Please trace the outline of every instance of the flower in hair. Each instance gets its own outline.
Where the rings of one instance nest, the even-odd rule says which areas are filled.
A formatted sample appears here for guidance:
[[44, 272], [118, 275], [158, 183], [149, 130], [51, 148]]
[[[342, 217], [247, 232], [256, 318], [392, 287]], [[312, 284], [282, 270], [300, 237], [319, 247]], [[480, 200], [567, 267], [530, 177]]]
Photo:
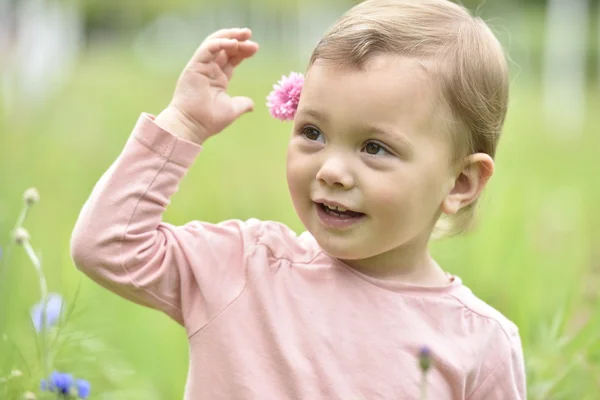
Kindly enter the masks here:
[[291, 72], [289, 76], [282, 76], [282, 79], [278, 83], [273, 86], [273, 91], [267, 96], [267, 106], [271, 115], [275, 118], [285, 121], [294, 119], [297, 109], [304, 81], [304, 75], [296, 72]]

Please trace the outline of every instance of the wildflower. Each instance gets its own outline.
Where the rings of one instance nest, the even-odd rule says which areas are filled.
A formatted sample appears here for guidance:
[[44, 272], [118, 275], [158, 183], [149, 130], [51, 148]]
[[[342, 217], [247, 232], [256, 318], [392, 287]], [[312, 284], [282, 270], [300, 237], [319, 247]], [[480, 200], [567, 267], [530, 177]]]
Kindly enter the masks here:
[[25, 392], [22, 397], [23, 400], [37, 400], [35, 393], [31, 392]]
[[422, 372], [421, 377], [421, 389], [420, 400], [427, 400], [427, 373], [430, 368], [432, 363], [431, 354], [431, 350], [427, 346], [423, 346], [419, 352], [419, 366]]
[[13, 378], [18, 378], [22, 376], [23, 375], [22, 371], [18, 370], [13, 370], [10, 375], [12, 379]]
[[22, 371], [15, 369], [16, 370], [12, 370], [11, 373], [6, 376], [0, 377], [0, 384], [2, 384], [14, 379], [16, 379], [22, 377], [23, 375]]
[[31, 310], [31, 316], [34, 327], [37, 332], [42, 331], [42, 314], [45, 314], [45, 327], [54, 326], [58, 321], [62, 312], [64, 302], [61, 296], [56, 293], [50, 293], [45, 302], [43, 300], [33, 306]]
[[77, 389], [78, 397], [82, 399], [86, 399], [89, 395], [91, 390], [91, 386], [90, 383], [85, 380], [79, 379], [78, 379], [76, 383]]
[[14, 238], [17, 244], [22, 245], [30, 240], [30, 236], [27, 230], [21, 227], [20, 227], [15, 231]]
[[60, 398], [71, 399], [74, 395], [81, 399], [85, 399], [90, 395], [90, 383], [82, 379], [74, 380], [73, 376], [70, 374], [54, 371], [48, 380], [42, 380], [40, 386], [42, 391], [50, 391], [58, 394]]
[[38, 202], [39, 202], [40, 198], [38, 190], [35, 188], [28, 188], [24, 193], [24, 200], [26, 204], [26, 205], [30, 206]]
[[425, 373], [427, 372], [431, 365], [431, 353], [430, 349], [426, 346], [425, 346], [423, 347], [422, 347], [419, 353], [419, 363], [421, 370]]
[[55, 371], [52, 374], [50, 378], [51, 382], [50, 386], [56, 388], [57, 393], [65, 394], [69, 394], [71, 386], [73, 382], [73, 378], [72, 375]]
[[273, 91], [267, 96], [267, 106], [271, 115], [275, 118], [279, 119], [283, 121], [288, 120], [293, 120], [295, 116], [304, 82], [304, 78], [303, 74], [293, 72], [287, 77], [282, 75], [282, 79], [277, 84], [273, 86]]

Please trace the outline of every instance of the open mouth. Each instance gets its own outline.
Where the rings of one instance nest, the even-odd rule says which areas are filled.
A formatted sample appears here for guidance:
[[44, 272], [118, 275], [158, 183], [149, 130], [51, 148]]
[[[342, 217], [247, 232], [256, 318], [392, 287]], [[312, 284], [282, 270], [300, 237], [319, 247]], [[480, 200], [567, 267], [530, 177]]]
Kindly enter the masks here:
[[322, 211], [331, 216], [344, 219], [356, 218], [364, 216], [366, 214], [335, 206], [329, 206], [323, 203], [316, 203], [318, 207], [320, 207]]

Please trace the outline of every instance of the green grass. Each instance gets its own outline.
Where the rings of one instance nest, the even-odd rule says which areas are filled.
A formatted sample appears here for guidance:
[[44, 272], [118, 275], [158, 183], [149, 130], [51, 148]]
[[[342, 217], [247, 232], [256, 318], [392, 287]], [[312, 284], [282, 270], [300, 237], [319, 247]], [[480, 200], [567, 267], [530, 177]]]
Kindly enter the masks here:
[[[510, 112], [497, 157], [497, 171], [482, 201], [480, 227], [471, 235], [434, 243], [432, 251], [440, 263], [449, 271], [460, 276], [477, 295], [500, 310], [520, 327], [528, 363], [531, 399], [592, 399], [600, 390], [600, 321], [597, 294], [600, 281], [600, 254], [595, 248], [598, 243], [598, 215], [594, 207], [600, 199], [596, 184], [599, 116], [591, 116], [600, 104], [598, 93], [590, 89], [588, 118], [584, 136], [570, 140], [557, 140], [554, 131], [544, 124], [538, 87], [518, 79], [513, 86]], [[79, 65], [67, 87], [41, 110], [22, 109], [0, 121], [0, 245], [5, 248], [21, 207], [22, 192], [31, 185], [39, 188], [42, 202], [34, 207], [26, 223], [35, 248], [41, 250], [50, 289], [72, 298], [80, 286], [69, 332], [77, 338], [83, 331], [97, 335], [79, 346], [75, 338], [61, 354], [63, 364], [80, 369], [72, 372], [85, 377], [88, 365], [95, 365], [94, 377], [118, 364], [134, 371], [119, 382], [104, 377], [95, 388], [96, 393], [105, 385], [132, 385], [159, 398], [182, 398], [187, 369], [187, 345], [184, 331], [160, 313], [133, 305], [104, 290], [81, 275], [72, 265], [69, 253], [70, 234], [79, 211], [98, 178], [118, 155], [141, 111], [157, 114], [169, 101], [178, 71], [162, 76], [144, 69], [131, 55], [113, 48], [88, 54]], [[280, 220], [299, 232], [303, 228], [293, 211], [285, 180], [285, 152], [290, 125], [270, 119], [263, 101], [274, 82], [291, 68], [302, 70], [304, 66], [257, 57], [240, 68], [231, 87], [234, 94], [248, 94], [256, 100], [256, 110], [210, 141], [172, 200], [165, 219], [178, 225], [193, 219], [216, 221], [231, 218], [255, 218]], [[16, 341], [28, 358], [36, 355], [27, 309], [40, 298], [34, 271], [22, 251], [14, 249], [9, 267], [0, 278], [0, 331]], [[27, 369], [8, 341], [0, 341], [0, 377], [9, 374], [12, 368]], [[38, 369], [23, 381], [36, 388]]]

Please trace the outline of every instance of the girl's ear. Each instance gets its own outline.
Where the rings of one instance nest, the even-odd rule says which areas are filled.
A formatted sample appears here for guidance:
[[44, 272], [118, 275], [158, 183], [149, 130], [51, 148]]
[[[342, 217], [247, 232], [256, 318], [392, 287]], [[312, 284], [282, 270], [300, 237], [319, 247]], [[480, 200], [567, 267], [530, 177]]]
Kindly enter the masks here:
[[441, 211], [448, 215], [455, 214], [461, 209], [474, 202], [480, 195], [493, 173], [494, 169], [494, 161], [488, 154], [482, 153], [475, 153], [465, 158], [462, 169], [455, 178], [453, 187], [443, 201], [441, 207]]

